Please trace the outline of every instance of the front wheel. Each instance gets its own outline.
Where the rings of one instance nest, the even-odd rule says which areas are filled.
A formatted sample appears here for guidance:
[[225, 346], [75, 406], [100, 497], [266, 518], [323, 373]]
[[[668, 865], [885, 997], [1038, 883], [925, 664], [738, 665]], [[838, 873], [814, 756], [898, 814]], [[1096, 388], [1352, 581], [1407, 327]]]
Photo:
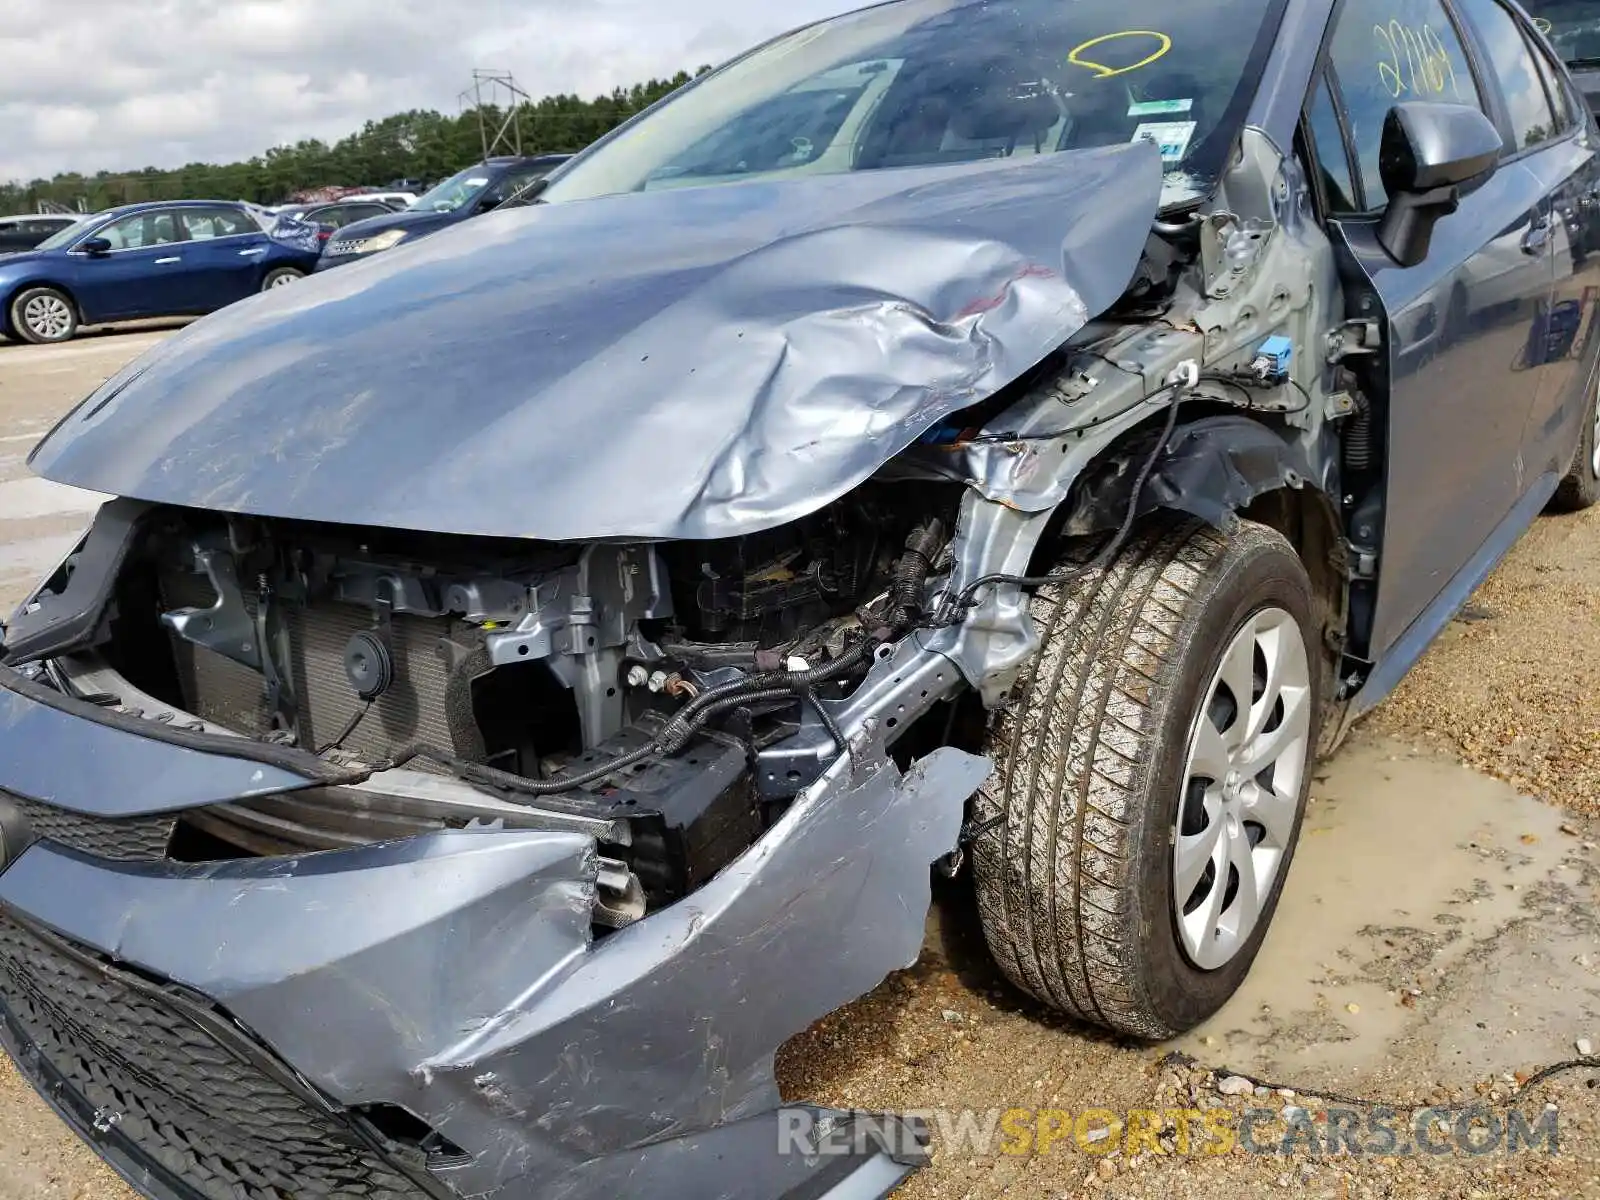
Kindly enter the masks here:
[[13, 331], [23, 340], [36, 344], [48, 344], [66, 342], [75, 335], [79, 322], [77, 311], [71, 299], [61, 291], [51, 287], [40, 286], [25, 289], [15, 297], [9, 309], [8, 332]]
[[294, 267], [280, 267], [268, 272], [263, 281], [262, 290], [267, 291], [294, 284], [304, 278], [305, 273]]
[[1042, 588], [1031, 603], [1042, 644], [1031, 670], [992, 735], [990, 752], [999, 768], [977, 797], [976, 821], [1000, 823], [973, 846], [974, 878], [986, 941], [1003, 972], [1019, 987], [1071, 1016], [1146, 1039], [1173, 1037], [1213, 1015], [1244, 981], [1272, 918], [1298, 839], [1318, 732], [1322, 671], [1310, 581], [1291, 544], [1271, 528], [1245, 521], [1232, 536], [1186, 520], [1162, 523], [1138, 535], [1101, 572], [1061, 588]]

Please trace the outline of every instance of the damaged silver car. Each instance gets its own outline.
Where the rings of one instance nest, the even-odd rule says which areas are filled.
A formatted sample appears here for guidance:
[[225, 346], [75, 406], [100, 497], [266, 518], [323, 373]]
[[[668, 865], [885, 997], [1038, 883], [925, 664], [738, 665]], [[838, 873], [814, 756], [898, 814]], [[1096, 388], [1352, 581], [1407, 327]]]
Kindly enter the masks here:
[[969, 881], [998, 967], [1045, 1005], [1137, 1038], [1166, 1038], [1212, 1015], [1239, 986], [1264, 938], [1294, 852], [1313, 762], [1390, 689], [1539, 511], [1600, 498], [1594, 122], [1520, 10], [1487, 0], [1235, 0], [1189, 8], [1144, 0], [898, 0], [785, 35], [682, 90], [561, 168], [538, 201], [206, 318], [107, 382], [58, 425], [30, 460], [42, 476], [116, 496], [6, 628], [0, 695], [0, 1036], [29, 1079], [102, 1155], [149, 1197], [868, 1197], [886, 1194], [920, 1161], [919, 1135], [839, 1138], [859, 1117], [808, 1109], [829, 1143], [788, 1140], [772, 1065], [779, 1044], [917, 958], [935, 868]]

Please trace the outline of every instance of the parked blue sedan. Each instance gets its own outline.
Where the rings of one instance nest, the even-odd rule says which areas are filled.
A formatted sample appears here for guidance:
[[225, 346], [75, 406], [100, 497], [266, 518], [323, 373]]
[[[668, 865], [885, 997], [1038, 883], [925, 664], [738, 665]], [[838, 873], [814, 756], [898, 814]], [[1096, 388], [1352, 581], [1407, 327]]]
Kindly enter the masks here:
[[193, 201], [146, 203], [120, 207], [86, 218], [49, 238], [31, 251], [0, 259], [0, 334], [36, 344], [69, 341], [82, 324], [206, 313], [263, 290], [295, 282], [314, 269], [317, 253], [270, 237], [249, 207], [239, 203]]

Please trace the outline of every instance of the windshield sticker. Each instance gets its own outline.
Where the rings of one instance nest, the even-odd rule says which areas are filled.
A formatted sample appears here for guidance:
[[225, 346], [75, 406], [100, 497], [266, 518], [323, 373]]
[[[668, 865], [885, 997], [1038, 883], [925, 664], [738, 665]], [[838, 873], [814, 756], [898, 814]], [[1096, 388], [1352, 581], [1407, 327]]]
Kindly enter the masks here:
[[1196, 121], [1177, 122], [1150, 122], [1138, 124], [1131, 141], [1149, 141], [1158, 145], [1163, 163], [1179, 163], [1184, 157], [1196, 127]]
[[488, 177], [474, 177], [469, 179], [465, 182], [465, 186], [474, 188], [484, 186], [489, 183]]
[[1184, 99], [1155, 100], [1132, 103], [1127, 115], [1131, 117], [1154, 116], [1189, 112], [1192, 108], [1193, 99], [1183, 98]]
[[[1149, 30], [1124, 30], [1096, 37], [1081, 43], [1068, 53], [1068, 62], [1092, 71], [1100, 78], [1107, 78], [1132, 72], [1159, 60], [1171, 50], [1173, 42], [1167, 34]], [[1154, 50], [1141, 59], [1128, 65], [1115, 67], [1083, 57], [1084, 52], [1123, 39], [1154, 39], [1156, 43]], [[1147, 42], [1136, 49], [1148, 48]]]

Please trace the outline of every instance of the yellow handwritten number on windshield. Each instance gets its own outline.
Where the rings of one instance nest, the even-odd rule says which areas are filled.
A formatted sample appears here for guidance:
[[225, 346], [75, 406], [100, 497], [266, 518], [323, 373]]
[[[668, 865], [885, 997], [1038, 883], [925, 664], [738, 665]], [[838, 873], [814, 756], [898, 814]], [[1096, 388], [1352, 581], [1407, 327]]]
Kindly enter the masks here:
[[[1068, 62], [1092, 71], [1100, 78], [1107, 78], [1132, 72], [1158, 60], [1172, 49], [1172, 39], [1163, 33], [1147, 30], [1125, 30], [1104, 35], [1085, 41], [1071, 50], [1068, 56]], [[1130, 65], [1114, 68], [1082, 57], [1083, 53], [1103, 44], [1125, 38], [1143, 38], [1154, 39], [1159, 43], [1156, 49], [1146, 57]]]

